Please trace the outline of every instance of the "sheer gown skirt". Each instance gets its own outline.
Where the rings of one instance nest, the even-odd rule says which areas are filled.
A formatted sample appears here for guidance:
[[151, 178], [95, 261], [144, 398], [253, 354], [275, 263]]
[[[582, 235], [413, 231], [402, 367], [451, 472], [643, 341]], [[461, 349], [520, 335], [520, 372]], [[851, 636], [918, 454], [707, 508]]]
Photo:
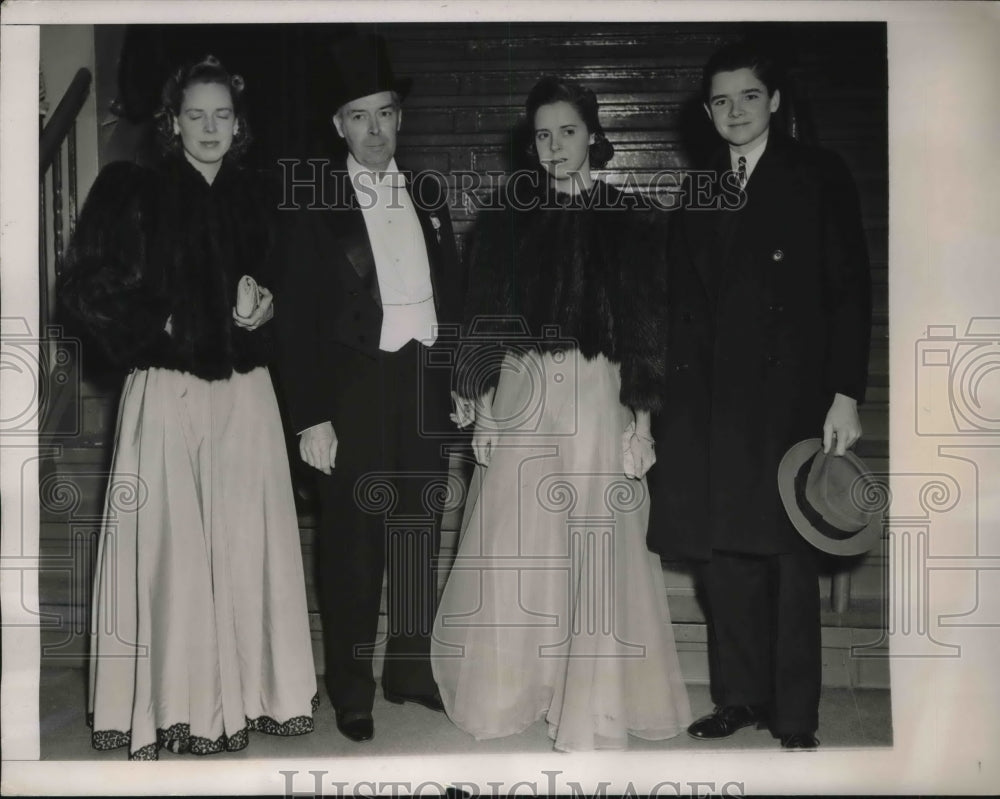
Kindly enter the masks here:
[[645, 545], [648, 505], [645, 480], [629, 480], [623, 474], [622, 434], [633, 414], [619, 403], [619, 368], [601, 355], [589, 362], [573, 350], [554, 354], [507, 354], [494, 401], [494, 414], [504, 432], [487, 468], [476, 467], [457, 554], [437, 614], [432, 647], [433, 670], [448, 714], [458, 727], [481, 739], [516, 734], [543, 717], [558, 750], [624, 749], [629, 734], [652, 740], [673, 737], [690, 723], [690, 711], [673, 638], [660, 560]]
[[104, 749], [128, 745], [130, 759], [154, 759], [160, 746], [203, 754], [246, 747], [249, 728], [285, 736], [312, 731], [316, 688], [298, 527], [281, 424], [269, 374], [264, 367], [220, 381], [207, 381], [182, 373], [157, 368], [133, 371], [127, 378], [120, 403], [114, 457], [96, 563], [91, 639], [89, 712], [94, 747]]

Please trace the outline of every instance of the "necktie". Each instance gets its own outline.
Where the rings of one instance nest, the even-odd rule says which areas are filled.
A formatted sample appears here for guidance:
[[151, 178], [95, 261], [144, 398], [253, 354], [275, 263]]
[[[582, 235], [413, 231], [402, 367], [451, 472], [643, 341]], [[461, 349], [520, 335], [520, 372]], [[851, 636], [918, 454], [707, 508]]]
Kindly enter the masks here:
[[747, 173], [745, 156], [739, 156], [738, 161], [738, 171], [739, 185], [741, 189], [745, 187], [748, 178]]

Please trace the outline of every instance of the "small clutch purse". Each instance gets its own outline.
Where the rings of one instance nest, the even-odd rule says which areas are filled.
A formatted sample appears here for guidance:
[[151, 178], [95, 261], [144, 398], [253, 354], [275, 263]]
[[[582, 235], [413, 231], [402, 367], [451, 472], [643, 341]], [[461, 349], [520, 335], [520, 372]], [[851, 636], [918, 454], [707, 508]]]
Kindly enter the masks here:
[[251, 316], [259, 304], [260, 298], [260, 290], [254, 278], [248, 275], [244, 275], [238, 283], [235, 307], [236, 312], [240, 317], [247, 318]]

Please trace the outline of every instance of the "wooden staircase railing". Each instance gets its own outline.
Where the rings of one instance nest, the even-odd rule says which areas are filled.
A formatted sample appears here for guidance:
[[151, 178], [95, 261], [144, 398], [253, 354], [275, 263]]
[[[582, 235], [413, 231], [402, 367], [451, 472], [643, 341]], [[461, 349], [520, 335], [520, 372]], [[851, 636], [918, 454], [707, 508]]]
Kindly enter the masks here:
[[[56, 284], [61, 273], [65, 246], [75, 229], [78, 202], [77, 179], [76, 121], [90, 90], [92, 75], [88, 69], [82, 67], [77, 72], [40, 135], [39, 154], [39, 209], [40, 365], [39, 384], [45, 387], [45, 405], [39, 408], [39, 431], [44, 437], [59, 422], [72, 395], [68, 381], [51, 379], [54, 367], [64, 359], [66, 351], [60, 352], [60, 338], [52, 333], [56, 307]], [[48, 206], [48, 184], [51, 180], [51, 218], [54, 258], [49, 261]], [[64, 197], [63, 174], [63, 152], [65, 148], [67, 163], [66, 171], [68, 187]]]

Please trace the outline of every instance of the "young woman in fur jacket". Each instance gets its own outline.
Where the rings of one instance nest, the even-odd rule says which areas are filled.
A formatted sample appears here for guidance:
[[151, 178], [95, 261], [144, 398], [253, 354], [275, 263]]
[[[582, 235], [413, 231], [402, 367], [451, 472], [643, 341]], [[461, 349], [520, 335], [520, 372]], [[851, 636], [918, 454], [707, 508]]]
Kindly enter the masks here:
[[251, 729], [284, 736], [312, 731], [316, 689], [297, 521], [280, 418], [268, 370], [271, 293], [243, 277], [260, 279], [269, 240], [269, 201], [259, 179], [235, 163], [250, 134], [242, 108], [243, 82], [212, 57], [176, 71], [166, 83], [158, 126], [166, 156], [154, 169], [118, 162], [103, 169], [87, 198], [69, 254], [61, 294], [66, 309], [115, 362], [130, 369], [120, 401], [114, 456], [94, 582], [88, 719], [97, 750], [128, 746], [129, 759], [156, 759], [160, 748], [204, 754], [245, 748]]
[[644, 473], [655, 462], [649, 415], [660, 407], [664, 378], [664, 265], [656, 237], [626, 195], [590, 175], [613, 155], [599, 122], [595, 94], [574, 83], [548, 78], [537, 84], [527, 98], [527, 117], [534, 130], [533, 150], [541, 165], [541, 187], [530, 191], [531, 173], [515, 173], [507, 184], [497, 208], [480, 211], [472, 248], [465, 337], [458, 363], [457, 400], [461, 421], [474, 420], [473, 450], [478, 464], [467, 504], [459, 550], [438, 610], [432, 646], [433, 668], [448, 715], [457, 725], [478, 738], [506, 737], [544, 718], [556, 750], [625, 749], [629, 734], [648, 739], [666, 739], [685, 729], [691, 715], [672, 634], [660, 560], [645, 548], [648, 504]]

